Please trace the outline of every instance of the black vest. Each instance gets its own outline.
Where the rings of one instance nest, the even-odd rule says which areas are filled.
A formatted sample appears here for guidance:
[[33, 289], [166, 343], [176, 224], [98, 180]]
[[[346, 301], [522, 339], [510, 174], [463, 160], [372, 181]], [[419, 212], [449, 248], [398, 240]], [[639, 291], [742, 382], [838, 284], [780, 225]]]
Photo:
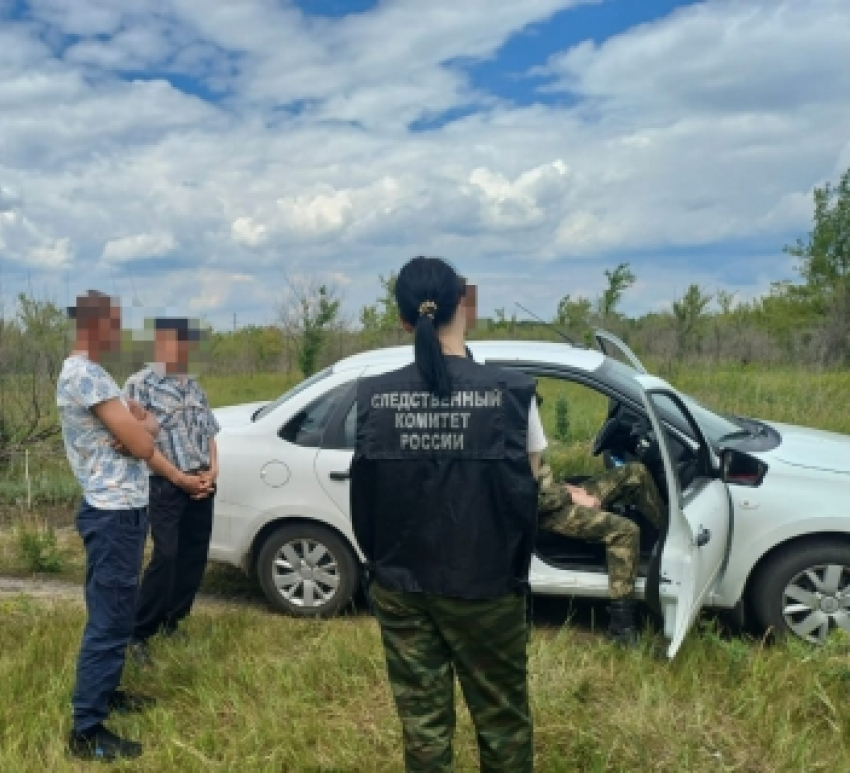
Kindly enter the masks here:
[[351, 471], [351, 510], [354, 533], [370, 565], [373, 578], [389, 589], [469, 599], [495, 598], [525, 589], [537, 526], [537, 486], [528, 462], [527, 439], [529, 412], [535, 383], [524, 374], [483, 365], [463, 357], [446, 357], [452, 380], [452, 396], [441, 400], [429, 392], [415, 365], [359, 381], [357, 397], [357, 443]]

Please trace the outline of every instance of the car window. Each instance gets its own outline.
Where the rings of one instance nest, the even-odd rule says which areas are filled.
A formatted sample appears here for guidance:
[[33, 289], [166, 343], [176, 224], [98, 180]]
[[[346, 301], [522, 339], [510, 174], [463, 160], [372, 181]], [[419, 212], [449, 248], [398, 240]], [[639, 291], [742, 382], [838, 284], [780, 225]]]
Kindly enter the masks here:
[[545, 456], [557, 479], [568, 479], [575, 476], [597, 474], [605, 469], [601, 457], [591, 455], [591, 445], [605, 422], [608, 409], [608, 396], [588, 386], [562, 378], [542, 376], [536, 378], [539, 412], [548, 444]]
[[[669, 429], [665, 434], [667, 442], [667, 449], [670, 455], [671, 461], [678, 477], [681, 490], [686, 490], [695, 479], [709, 476], [710, 472], [705, 446], [702, 446], [695, 452], [683, 444]], [[678, 403], [666, 393], [650, 392], [649, 397], [656, 411], [668, 425], [679, 427], [687, 427], [689, 436], [694, 437], [696, 431]]]
[[727, 438], [739, 435], [743, 432], [745, 436], [751, 434], [742, 424], [730, 418], [714, 412], [706, 408], [695, 399], [687, 395], [681, 395], [684, 401], [702, 431], [710, 441], [717, 445]]
[[[711, 411], [689, 395], [681, 396], [706, 438], [714, 445], [719, 444], [723, 438], [741, 431], [743, 427], [731, 418]], [[642, 400], [640, 387], [634, 378], [638, 371], [609, 358], [599, 369], [599, 375], [639, 406]], [[666, 398], [657, 404], [661, 418], [689, 436], [693, 436], [693, 429], [670, 398]]]
[[295, 415], [279, 432], [280, 437], [287, 441], [303, 447], [321, 447], [324, 431], [340, 402], [350, 389], [350, 384], [341, 384], [315, 400]]
[[627, 353], [614, 343], [598, 336], [597, 341], [601, 350], [607, 357], [616, 361], [620, 364], [635, 372], [639, 372], [636, 368], [634, 363], [629, 359], [629, 354], [636, 357], [632, 352]]
[[272, 402], [263, 407], [253, 415], [252, 421], [257, 421], [263, 418], [278, 408], [282, 404], [296, 395], [332, 374], [332, 368], [326, 368], [301, 382]]
[[343, 448], [347, 450], [354, 450], [356, 439], [357, 417], [357, 404], [355, 400], [348, 412], [343, 424]]

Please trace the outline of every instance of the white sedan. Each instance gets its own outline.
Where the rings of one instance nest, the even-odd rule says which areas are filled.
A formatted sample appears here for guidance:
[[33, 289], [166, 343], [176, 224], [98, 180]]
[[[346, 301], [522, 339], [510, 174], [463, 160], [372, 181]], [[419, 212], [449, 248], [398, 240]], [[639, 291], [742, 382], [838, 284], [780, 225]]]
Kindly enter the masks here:
[[[659, 534], [635, 510], [622, 511], [641, 525], [643, 555], [636, 593], [663, 617], [669, 657], [674, 656], [703, 606], [753, 613], [760, 627], [822, 643], [833, 627], [850, 628], [850, 436], [713, 413], [659, 378], [650, 376], [622, 342], [601, 330], [596, 336], [602, 351], [555, 343], [498, 341], [469, 343], [475, 360], [585, 387], [607, 399], [608, 413], [592, 448], [610, 466], [637, 458], [649, 467], [670, 505], [668, 528]], [[349, 602], [358, 585], [362, 558], [350, 529], [348, 476], [355, 435], [355, 386], [358, 378], [402, 367], [412, 360], [412, 347], [394, 347], [345, 358], [272, 402], [218, 408], [220, 476], [211, 549], [211, 560], [233, 564], [255, 575], [273, 607], [294, 615], [332, 615]], [[541, 532], [530, 571], [531, 588], [537, 594], [602, 598], [609, 596], [604, 551], [596, 545]]]

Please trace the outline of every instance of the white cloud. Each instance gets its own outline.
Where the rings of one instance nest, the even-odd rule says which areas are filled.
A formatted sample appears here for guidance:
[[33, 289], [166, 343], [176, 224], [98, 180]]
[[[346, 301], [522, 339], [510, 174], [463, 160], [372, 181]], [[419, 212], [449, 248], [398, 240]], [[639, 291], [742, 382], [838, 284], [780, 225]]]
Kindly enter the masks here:
[[37, 225], [17, 211], [10, 209], [4, 211], [0, 209], [0, 256], [10, 255], [13, 262], [29, 269], [53, 270], [68, 265], [73, 253], [69, 237], [56, 238], [40, 230]]
[[556, 204], [564, 192], [568, 170], [566, 164], [560, 159], [523, 172], [512, 183], [504, 175], [486, 168], [477, 168], [469, 175], [469, 180], [482, 202], [482, 217], [484, 222], [496, 228], [522, 227], [545, 221], [547, 207]]
[[193, 287], [188, 293], [188, 308], [193, 312], [204, 315], [221, 310], [235, 296], [246, 291], [246, 287], [255, 282], [254, 278], [245, 274], [215, 271], [201, 273], [199, 277], [187, 277], [187, 284], [192, 283]]
[[17, 193], [13, 190], [0, 185], [0, 213], [8, 213], [13, 211], [20, 206], [21, 202]]
[[257, 246], [265, 242], [268, 236], [268, 229], [263, 224], [255, 222], [251, 217], [240, 217], [233, 221], [231, 228], [231, 235], [234, 241], [249, 246]]
[[844, 0], [713, 0], [683, 8], [657, 23], [645, 25], [598, 45], [588, 41], [553, 58], [547, 70], [560, 78], [555, 87], [603, 101], [607, 109], [633, 110], [670, 119], [680, 116], [736, 114], [742, 116], [781, 115], [809, 105], [836, 105], [836, 95], [850, 89], [850, 69], [836, 66], [847, 48], [849, 8]]
[[138, 234], [114, 239], [107, 242], [103, 251], [103, 260], [112, 263], [126, 263], [142, 259], [159, 258], [167, 257], [178, 245], [172, 234], [165, 233], [157, 234]]
[[[751, 280], [722, 278], [722, 245], [708, 271], [688, 249], [754, 241], [776, 252], [776, 272], [787, 270], [780, 247], [810, 226], [812, 186], [850, 167], [850, 6], [842, 0], [710, 0], [607, 40], [558, 53], [546, 66], [550, 89], [570, 91], [576, 104], [517, 106], [473, 88], [462, 70], [445, 62], [492, 57], [510, 35], [575, 1], [529, 0], [495, 4], [487, 0], [388, 0], [369, 12], [337, 20], [306, 17], [294, 7], [269, 0], [209, 4], [206, 0], [32, 1], [33, 22], [0, 22], [0, 212], [15, 216], [0, 223], [3, 265], [84, 268], [100, 264], [110, 281], [182, 288], [173, 299], [224, 319], [233, 308], [268, 316], [283, 272], [348, 276], [347, 303], [365, 303], [378, 294], [377, 278], [414, 254], [443, 254], [481, 282], [482, 308], [501, 306], [504, 290], [550, 307], [574, 285], [598, 292], [603, 269], [638, 251], [638, 277], [672, 276], [686, 288], [689, 275], [748, 288]], [[408, 131], [409, 122], [469, 104], [481, 111], [445, 127], [422, 133]], [[631, 294], [647, 309], [669, 293], [650, 280]], [[210, 276], [199, 295], [189, 277]], [[208, 101], [206, 88], [223, 90], [219, 101]], [[157, 275], [150, 276], [150, 258], [161, 258]], [[65, 34], [80, 38], [64, 50]]]
[[296, 232], [311, 234], [317, 234], [337, 231], [344, 227], [350, 216], [353, 208], [352, 200], [348, 192], [344, 190], [338, 191], [332, 189], [314, 196], [298, 196], [279, 199], [277, 203], [287, 227]]
[[52, 269], [61, 268], [68, 264], [71, 253], [70, 239], [66, 237], [35, 245], [29, 251], [29, 261], [37, 266]]

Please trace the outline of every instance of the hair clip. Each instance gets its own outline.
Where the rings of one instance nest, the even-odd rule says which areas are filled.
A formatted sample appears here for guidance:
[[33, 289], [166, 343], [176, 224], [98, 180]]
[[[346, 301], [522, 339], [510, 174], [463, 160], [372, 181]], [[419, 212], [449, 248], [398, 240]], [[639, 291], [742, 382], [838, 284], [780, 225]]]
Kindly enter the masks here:
[[423, 316], [428, 316], [433, 318], [438, 309], [436, 302], [426, 300], [420, 304], [419, 309], [419, 314]]

